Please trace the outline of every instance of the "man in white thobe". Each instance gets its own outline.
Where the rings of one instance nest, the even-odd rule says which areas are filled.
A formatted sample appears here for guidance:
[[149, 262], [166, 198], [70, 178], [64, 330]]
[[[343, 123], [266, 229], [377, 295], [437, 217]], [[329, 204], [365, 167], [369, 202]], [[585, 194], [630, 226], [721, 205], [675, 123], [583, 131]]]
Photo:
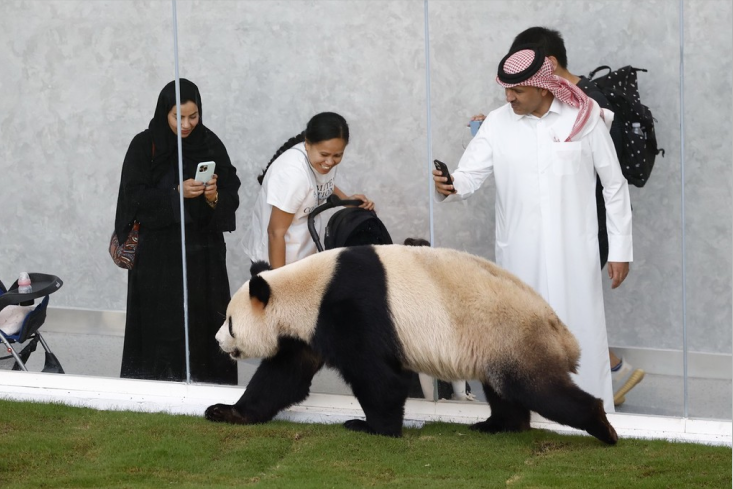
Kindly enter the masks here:
[[599, 261], [598, 234], [595, 195], [596, 173], [603, 184], [609, 239], [608, 271], [614, 289], [626, 278], [632, 258], [632, 221], [628, 185], [621, 171], [608, 129], [613, 114], [604, 111], [578, 88], [552, 73], [552, 65], [539, 48], [532, 47], [508, 54], [501, 62], [497, 82], [505, 88], [507, 104], [491, 112], [464, 153], [450, 183], [436, 170], [434, 174], [437, 201], [448, 201], [468, 198], [493, 173], [496, 185], [496, 262], [530, 285], [543, 296], [578, 339], [581, 349], [580, 366], [574, 380], [582, 389], [603, 400], [607, 412], [614, 411]]

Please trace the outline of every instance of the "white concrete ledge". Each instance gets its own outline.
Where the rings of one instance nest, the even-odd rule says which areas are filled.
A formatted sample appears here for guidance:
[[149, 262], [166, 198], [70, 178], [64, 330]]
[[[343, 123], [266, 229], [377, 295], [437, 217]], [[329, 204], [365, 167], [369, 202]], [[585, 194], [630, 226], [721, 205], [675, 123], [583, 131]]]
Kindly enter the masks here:
[[[125, 410], [147, 412], [163, 412], [196, 416], [202, 416], [207, 406], [216, 403], [234, 404], [242, 394], [244, 388], [209, 385], [37, 373], [5, 371], [0, 373], [0, 398], [7, 400], [53, 402], [102, 410]], [[614, 413], [609, 415], [609, 419], [621, 438], [659, 439], [731, 446], [733, 425], [730, 420], [710, 420]], [[299, 422], [336, 423], [364, 415], [355, 397], [313, 393], [302, 403], [280, 414], [277, 418]], [[491, 412], [486, 404], [449, 401], [432, 402], [425, 400], [409, 399], [407, 403], [405, 425], [418, 426], [425, 422], [437, 421], [467, 424], [485, 420]], [[586, 434], [575, 429], [554, 423], [533, 414], [532, 426], [561, 433]]]
[[73, 334], [85, 334], [118, 336], [123, 337], [125, 329], [126, 311], [87, 310], [89, 309], [53, 307], [48, 307], [46, 321], [43, 326], [43, 332], [49, 332]]
[[[682, 377], [684, 370], [684, 353], [680, 350], [642, 348], [616, 347], [611, 346], [617, 356], [626, 358], [633, 365], [644, 369], [646, 373]], [[687, 355], [688, 363], [688, 376], [694, 378], [724, 380], [732, 380], [733, 362], [731, 354], [689, 351]]]

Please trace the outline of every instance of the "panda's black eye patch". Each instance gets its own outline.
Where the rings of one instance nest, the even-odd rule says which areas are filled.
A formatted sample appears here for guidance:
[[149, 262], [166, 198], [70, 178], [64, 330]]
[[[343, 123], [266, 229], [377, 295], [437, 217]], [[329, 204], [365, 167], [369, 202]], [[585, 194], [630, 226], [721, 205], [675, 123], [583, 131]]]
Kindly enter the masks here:
[[232, 323], [231, 315], [228, 319], [229, 325], [229, 333], [231, 337], [234, 337]]

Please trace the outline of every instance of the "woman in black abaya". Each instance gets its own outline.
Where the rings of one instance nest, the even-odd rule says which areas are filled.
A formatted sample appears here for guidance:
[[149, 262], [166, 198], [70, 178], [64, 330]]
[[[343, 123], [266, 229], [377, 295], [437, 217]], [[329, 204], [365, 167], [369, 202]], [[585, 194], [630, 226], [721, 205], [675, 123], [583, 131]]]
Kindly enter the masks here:
[[[183, 158], [183, 186], [179, 190], [175, 85], [172, 81], [161, 91], [154, 116], [147, 129], [133, 138], [124, 160], [117, 206], [115, 230], [121, 243], [125, 240], [134, 221], [140, 222], [139, 242], [134, 265], [129, 272], [126, 324], [121, 373], [121, 377], [162, 380], [186, 380], [179, 192], [183, 191], [186, 237], [190, 360], [192, 381], [226, 384], [237, 384], [237, 365], [220, 350], [214, 336], [223, 322], [230, 295], [226, 265], [226, 249], [223, 232], [235, 231], [235, 211], [239, 205], [238, 192], [240, 182], [223, 144], [218, 137], [203, 124], [201, 99], [197, 86], [186, 79], [180, 79], [182, 152]], [[216, 163], [215, 175], [206, 185], [193, 180], [197, 163], [211, 160]]]

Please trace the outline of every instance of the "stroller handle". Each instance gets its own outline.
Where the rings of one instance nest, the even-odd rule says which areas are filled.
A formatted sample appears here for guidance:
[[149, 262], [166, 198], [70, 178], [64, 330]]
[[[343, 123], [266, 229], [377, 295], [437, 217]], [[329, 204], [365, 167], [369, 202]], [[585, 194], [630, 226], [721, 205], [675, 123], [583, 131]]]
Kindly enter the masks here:
[[308, 216], [308, 229], [316, 245], [318, 252], [322, 252], [323, 250], [318, 234], [315, 228], [315, 217], [322, 212], [335, 207], [344, 206], [357, 206], [363, 204], [363, 201], [359, 199], [347, 200], [342, 200], [336, 194], [331, 194], [324, 203], [314, 209]]

